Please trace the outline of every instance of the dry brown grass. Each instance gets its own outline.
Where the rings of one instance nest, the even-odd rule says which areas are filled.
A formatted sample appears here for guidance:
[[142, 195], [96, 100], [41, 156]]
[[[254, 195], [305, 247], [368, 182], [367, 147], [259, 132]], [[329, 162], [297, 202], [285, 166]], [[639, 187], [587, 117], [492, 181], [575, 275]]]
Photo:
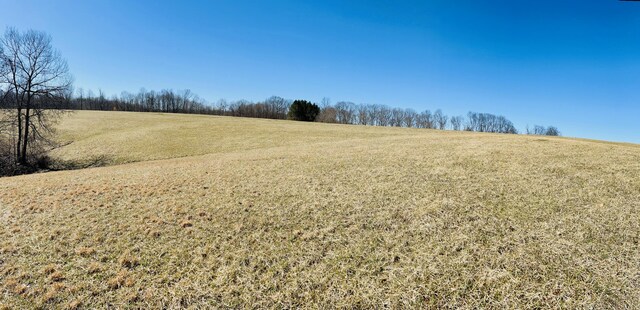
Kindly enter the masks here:
[[[640, 146], [570, 139], [300, 123], [199, 116], [90, 112], [84, 112], [63, 123], [66, 138], [74, 135], [80, 140], [58, 151], [58, 155], [68, 159], [107, 154], [117, 162], [140, 162], [116, 166], [14, 177], [0, 179], [0, 305], [15, 308], [139, 307], [146, 308], [206, 307], [231, 308], [433, 307], [478, 308], [639, 308], [640, 300]], [[172, 134], [161, 135], [174, 127], [189, 139], [173, 140]], [[84, 123], [92, 123], [90, 130], [81, 130]], [[118, 127], [116, 133], [106, 133], [110, 127]], [[150, 161], [175, 156], [184, 158]], [[138, 150], [127, 154], [127, 146]]]
[[320, 124], [310, 131], [307, 123], [276, 120], [176, 114], [146, 113], [142, 116], [138, 113], [120, 112], [80, 111], [65, 119], [58, 127], [59, 140], [64, 147], [54, 150], [53, 156], [66, 160], [80, 163], [117, 164], [209, 154], [238, 152], [282, 146], [303, 146], [309, 143], [340, 141], [351, 139], [382, 137], [392, 135], [404, 134], [402, 129], [390, 128], [384, 130], [368, 127], [348, 127]]

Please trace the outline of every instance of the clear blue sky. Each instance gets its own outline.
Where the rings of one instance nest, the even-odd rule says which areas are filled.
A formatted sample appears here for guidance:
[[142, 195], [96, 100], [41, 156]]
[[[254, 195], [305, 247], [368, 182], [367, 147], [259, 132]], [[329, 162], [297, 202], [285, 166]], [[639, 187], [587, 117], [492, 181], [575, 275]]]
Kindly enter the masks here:
[[616, 0], [490, 1], [348, 1], [342, 0], [305, 1], [297, 0], [275, 1], [216, 0], [206, 1], [67, 1], [0, 0], [0, 26], [14, 26], [20, 29], [44, 30], [52, 35], [54, 44], [68, 61], [77, 87], [96, 90], [101, 87], [107, 94], [118, 94], [124, 90], [136, 92], [140, 89], [190, 89], [212, 103], [220, 98], [260, 100], [272, 95], [317, 101], [326, 96], [334, 102], [344, 100], [360, 103], [376, 103], [419, 110], [440, 108], [449, 115], [464, 115], [468, 110], [506, 115], [522, 130], [527, 124], [557, 125], [564, 135], [640, 143], [640, 2], [621, 2]]

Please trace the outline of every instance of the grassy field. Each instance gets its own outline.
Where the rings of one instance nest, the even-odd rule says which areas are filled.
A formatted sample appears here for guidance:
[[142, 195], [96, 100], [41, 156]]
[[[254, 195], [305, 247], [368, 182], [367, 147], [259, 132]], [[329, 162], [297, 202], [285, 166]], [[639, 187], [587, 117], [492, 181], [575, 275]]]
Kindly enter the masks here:
[[99, 112], [77, 112], [60, 123], [61, 140], [73, 142], [55, 151], [55, 156], [68, 160], [105, 159], [114, 166], [0, 178], [0, 308], [142, 307], [151, 308], [215, 307], [220, 308], [436, 308], [640, 308], [640, 146], [574, 139], [393, 128], [380, 128], [204, 116]]

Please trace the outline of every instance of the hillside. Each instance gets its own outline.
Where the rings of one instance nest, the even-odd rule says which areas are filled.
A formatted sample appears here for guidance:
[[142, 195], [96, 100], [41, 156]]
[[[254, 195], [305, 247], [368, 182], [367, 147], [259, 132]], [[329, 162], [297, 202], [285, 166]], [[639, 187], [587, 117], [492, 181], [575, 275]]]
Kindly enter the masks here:
[[74, 162], [101, 158], [113, 166], [0, 178], [0, 308], [61, 307], [198, 307], [265, 308], [371, 307], [542, 308], [639, 308], [640, 300], [640, 146], [575, 139], [394, 128], [383, 128], [206, 116], [113, 112], [77, 112], [59, 123], [61, 140], [71, 143], [53, 152], [56, 157]]

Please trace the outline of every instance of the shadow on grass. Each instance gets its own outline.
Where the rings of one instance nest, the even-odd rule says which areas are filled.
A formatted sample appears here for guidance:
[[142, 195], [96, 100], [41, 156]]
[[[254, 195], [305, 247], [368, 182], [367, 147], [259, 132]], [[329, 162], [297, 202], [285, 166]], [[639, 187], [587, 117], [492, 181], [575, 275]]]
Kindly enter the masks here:
[[90, 168], [106, 166], [112, 164], [113, 162], [112, 158], [108, 156], [104, 155], [100, 155], [94, 157], [82, 160], [69, 160], [51, 159], [51, 162], [45, 166], [43, 170], [54, 171], [70, 170], [74, 170]]
[[5, 177], [48, 172], [70, 170], [76, 170], [110, 165], [114, 162], [111, 157], [103, 155], [97, 156], [79, 161], [74, 161], [55, 159], [45, 155], [46, 156], [32, 157], [28, 164], [24, 165], [15, 164], [13, 160], [9, 161], [6, 161], [7, 165], [0, 165], [0, 178]]

